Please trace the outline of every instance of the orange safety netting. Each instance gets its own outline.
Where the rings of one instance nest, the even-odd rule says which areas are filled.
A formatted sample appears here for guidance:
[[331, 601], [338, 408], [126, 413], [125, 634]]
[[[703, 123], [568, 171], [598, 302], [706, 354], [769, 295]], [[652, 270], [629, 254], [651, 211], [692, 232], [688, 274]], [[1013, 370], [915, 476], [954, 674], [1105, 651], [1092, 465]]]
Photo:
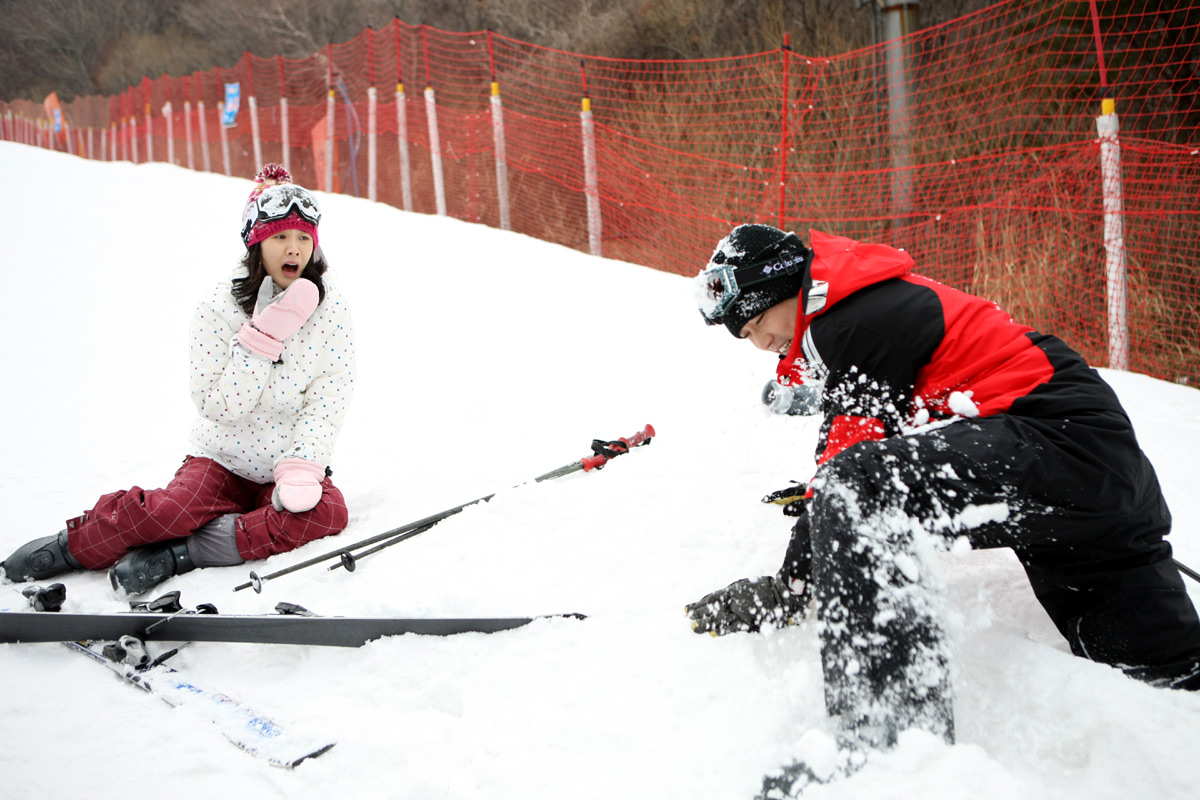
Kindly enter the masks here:
[[[0, 104], [0, 135], [99, 159], [157, 160], [249, 178], [262, 161], [282, 161], [303, 185], [363, 196], [419, 212], [441, 213], [689, 276], [700, 270], [718, 240], [735, 224], [758, 220], [804, 233], [811, 227], [911, 250], [922, 273], [1001, 303], [1018, 320], [1063, 337], [1096, 365], [1111, 365], [1193, 385], [1200, 384], [1200, 271], [1197, 265], [1197, 199], [1200, 195], [1200, 87], [1195, 72], [1200, 35], [1200, 0], [1009, 0], [949, 23], [834, 58], [812, 58], [787, 50], [703, 61], [625, 61], [558, 51], [484, 32], [459, 34], [397, 22], [299, 60], [245, 55], [235, 67], [150, 80], [112, 97], [81, 97], [62, 106], [67, 132], [54, 134], [41, 105], [20, 101]], [[242, 101], [235, 128], [221, 128], [225, 83], [237, 81]], [[503, 159], [498, 161], [497, 119], [503, 119]], [[1097, 117], [1120, 126], [1098, 133]], [[248, 110], [252, 97], [257, 111], [257, 133]], [[331, 111], [334, 147], [326, 150]]]

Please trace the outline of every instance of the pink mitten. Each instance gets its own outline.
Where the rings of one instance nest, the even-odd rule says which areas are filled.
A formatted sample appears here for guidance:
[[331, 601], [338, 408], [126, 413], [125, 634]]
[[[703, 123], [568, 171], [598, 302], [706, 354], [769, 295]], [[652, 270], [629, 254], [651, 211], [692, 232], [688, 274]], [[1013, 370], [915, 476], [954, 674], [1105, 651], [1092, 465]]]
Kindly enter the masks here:
[[[237, 336], [238, 342], [252, 353], [273, 362], [278, 360], [283, 348], [283, 341], [297, 331], [309, 318], [319, 303], [319, 292], [315, 284], [305, 278], [298, 278], [284, 291], [268, 302], [263, 301], [264, 292], [260, 290], [259, 303], [251, 320], [243, 325]], [[263, 279], [269, 294], [268, 278]]]
[[281, 459], [274, 467], [275, 488], [272, 495], [272, 504], [276, 510], [281, 511], [285, 509], [294, 513], [305, 512], [315, 507], [322, 497], [322, 481], [325, 476], [325, 468], [313, 461], [294, 457]]

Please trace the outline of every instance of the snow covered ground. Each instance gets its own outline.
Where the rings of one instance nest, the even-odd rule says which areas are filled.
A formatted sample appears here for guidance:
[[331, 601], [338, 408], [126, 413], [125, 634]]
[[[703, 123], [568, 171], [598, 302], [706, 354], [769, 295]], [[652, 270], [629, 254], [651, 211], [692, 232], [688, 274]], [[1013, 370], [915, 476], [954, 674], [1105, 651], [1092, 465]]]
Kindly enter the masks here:
[[[352, 511], [345, 533], [260, 564], [196, 571], [168, 582], [188, 606], [210, 601], [225, 613], [268, 613], [282, 600], [328, 615], [478, 616], [585, 612], [587, 620], [545, 620], [515, 631], [441, 638], [404, 636], [353, 648], [194, 644], [173, 660], [191, 675], [298, 729], [331, 735], [337, 747], [290, 772], [237, 752], [200, 718], [137, 691], [57, 644], [0, 645], [0, 794], [7, 797], [211, 797], [544, 800], [750, 798], [766, 773], [823, 737], [824, 718], [817, 642], [812, 621], [772, 635], [696, 636], [682, 606], [735, 579], [776, 570], [790, 523], [759, 497], [811, 474], [816, 420], [773, 417], [758, 402], [775, 360], [700, 322], [688, 280], [456, 220], [406, 213], [361, 199], [323, 195], [322, 244], [352, 305], [358, 345], [359, 385], [332, 465]], [[55, 532], [107, 490], [165, 484], [185, 452], [194, 413], [186, 387], [186, 333], [194, 304], [240, 257], [239, 221], [249, 182], [167, 166], [97, 163], [0, 142], [0, 228], [4, 259], [0, 412], [1, 557], [28, 539]], [[942, 556], [956, 659], [958, 746], [913, 733], [850, 780], [810, 791], [810, 798], [1001, 799], [1196, 797], [1200, 697], [1138, 685], [1108, 668], [1074, 658], [1035, 601], [1012, 554], [994, 550]], [[1106, 372], [1130, 411], [1173, 507], [1177, 558], [1200, 568], [1200, 392], [1138, 375]], [[254, 568], [262, 574], [496, 491], [498, 495], [347, 571], [312, 568], [267, 583], [262, 594], [231, 591]], [[629, 436], [649, 422], [659, 437], [602, 470], [538, 484], [527, 480], [588, 455], [591, 439]], [[102, 572], [66, 575], [69, 611], [122, 611]], [[5, 585], [0, 607], [19, 607], [23, 598]]]

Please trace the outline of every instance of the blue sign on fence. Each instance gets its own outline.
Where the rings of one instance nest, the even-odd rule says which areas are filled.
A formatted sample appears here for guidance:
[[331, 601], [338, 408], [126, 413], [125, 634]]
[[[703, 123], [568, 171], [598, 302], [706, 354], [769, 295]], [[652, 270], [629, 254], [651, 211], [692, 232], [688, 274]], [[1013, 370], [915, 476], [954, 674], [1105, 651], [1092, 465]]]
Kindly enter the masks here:
[[227, 127], [235, 126], [240, 104], [240, 82], [225, 83], [225, 100], [222, 118], [222, 124]]

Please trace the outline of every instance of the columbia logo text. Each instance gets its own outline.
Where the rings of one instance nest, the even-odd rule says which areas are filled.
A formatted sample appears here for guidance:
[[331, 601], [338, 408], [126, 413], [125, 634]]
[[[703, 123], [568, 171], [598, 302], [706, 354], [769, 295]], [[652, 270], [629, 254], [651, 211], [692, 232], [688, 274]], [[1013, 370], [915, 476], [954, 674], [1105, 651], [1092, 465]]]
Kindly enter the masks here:
[[765, 265], [761, 271], [765, 277], [774, 273], [785, 271], [790, 269], [798, 263], [802, 263], [803, 259], [803, 255], [795, 255], [791, 257]]

